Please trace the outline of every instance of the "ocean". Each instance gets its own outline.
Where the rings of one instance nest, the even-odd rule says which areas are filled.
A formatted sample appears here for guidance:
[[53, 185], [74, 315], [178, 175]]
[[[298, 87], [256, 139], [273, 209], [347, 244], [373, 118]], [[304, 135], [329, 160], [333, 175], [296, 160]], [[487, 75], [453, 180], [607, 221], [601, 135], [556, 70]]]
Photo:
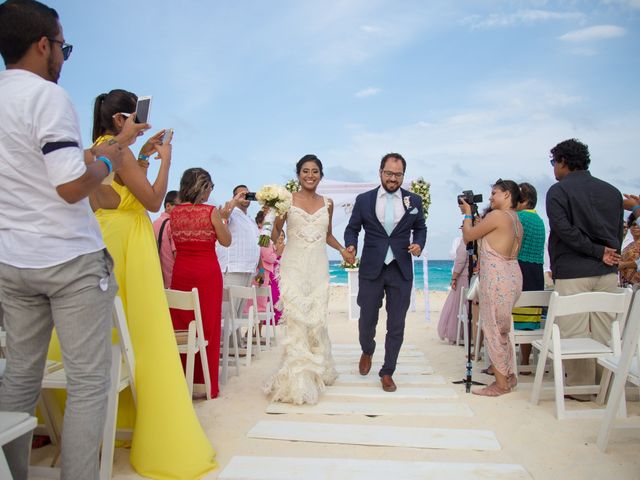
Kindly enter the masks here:
[[[428, 260], [428, 269], [429, 289], [435, 291], [447, 291], [450, 283], [453, 264], [453, 260]], [[347, 285], [347, 274], [345, 270], [340, 267], [340, 261], [329, 260], [330, 278], [330, 283], [337, 285]], [[423, 261], [418, 261], [414, 263], [414, 271], [416, 288], [422, 290], [424, 285], [423, 266]]]

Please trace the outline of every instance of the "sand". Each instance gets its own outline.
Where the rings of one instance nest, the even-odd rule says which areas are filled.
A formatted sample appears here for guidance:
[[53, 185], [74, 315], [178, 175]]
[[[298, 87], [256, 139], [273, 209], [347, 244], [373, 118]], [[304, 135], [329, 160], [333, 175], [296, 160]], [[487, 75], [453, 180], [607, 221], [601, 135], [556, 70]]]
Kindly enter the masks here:
[[[364, 416], [268, 415], [265, 410], [269, 402], [260, 389], [261, 384], [277, 367], [282, 353], [279, 346], [265, 353], [248, 368], [243, 366], [239, 377], [232, 376], [217, 400], [195, 402], [197, 413], [216, 451], [219, 469], [203, 477], [214, 480], [234, 455], [333, 457], [345, 458], [448, 462], [482, 462], [513, 463], [522, 465], [534, 479], [640, 479], [640, 430], [615, 430], [607, 454], [599, 452], [595, 444], [600, 421], [595, 419], [555, 420], [553, 401], [544, 401], [536, 407], [529, 403], [530, 389], [523, 386], [513, 393], [494, 399], [466, 394], [463, 386], [453, 385], [460, 398], [450, 401], [468, 404], [476, 415], [469, 417], [431, 417], [387, 416], [372, 418]], [[270, 440], [250, 439], [245, 435], [260, 420], [278, 420], [446, 428], [468, 428], [494, 431], [502, 447], [500, 451], [442, 450], [361, 446], [351, 446]], [[446, 345], [438, 339], [436, 330], [439, 313], [446, 297], [446, 292], [430, 293], [431, 323], [425, 322], [424, 299], [420, 291], [417, 300], [417, 311], [408, 313], [404, 343], [416, 345], [424, 354], [437, 375], [443, 375], [448, 382], [462, 378], [465, 373], [463, 348]], [[348, 321], [346, 287], [331, 287], [329, 331], [333, 343], [357, 343], [357, 323]], [[128, 450], [117, 448], [113, 479], [139, 479], [128, 462]], [[629, 405], [629, 415], [640, 415], [640, 404], [632, 401]], [[384, 314], [382, 314], [377, 342], [382, 347], [384, 332]], [[474, 379], [491, 382], [491, 377], [474, 372]], [[576, 408], [594, 407], [594, 404], [581, 404]], [[531, 378], [521, 377], [523, 382], [531, 382]]]

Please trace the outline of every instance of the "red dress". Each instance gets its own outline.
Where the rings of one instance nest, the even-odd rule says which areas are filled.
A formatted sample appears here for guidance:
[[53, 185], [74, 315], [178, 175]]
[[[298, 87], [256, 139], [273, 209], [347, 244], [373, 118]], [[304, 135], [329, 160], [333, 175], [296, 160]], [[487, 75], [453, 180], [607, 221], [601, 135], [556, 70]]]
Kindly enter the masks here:
[[[211, 215], [214, 207], [202, 204], [183, 204], [175, 207], [171, 213], [172, 234], [176, 249], [176, 255], [172, 278], [171, 289], [189, 291], [193, 288], [198, 288], [200, 304], [203, 322], [204, 334], [208, 342], [207, 352], [209, 371], [211, 379], [211, 395], [213, 399], [219, 395], [218, 376], [221, 329], [221, 312], [223, 285], [222, 276], [215, 249], [216, 233], [211, 221]], [[193, 317], [189, 312], [171, 309], [171, 313], [174, 329], [179, 330], [187, 329]], [[204, 383], [200, 360], [196, 357], [194, 372], [194, 383]], [[183, 367], [187, 359], [182, 356]]]

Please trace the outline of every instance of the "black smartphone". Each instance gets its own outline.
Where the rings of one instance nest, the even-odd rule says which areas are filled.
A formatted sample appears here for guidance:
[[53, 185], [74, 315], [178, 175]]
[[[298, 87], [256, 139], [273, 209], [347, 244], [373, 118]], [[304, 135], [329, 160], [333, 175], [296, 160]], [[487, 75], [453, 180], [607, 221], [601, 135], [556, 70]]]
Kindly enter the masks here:
[[247, 192], [245, 196], [245, 199], [249, 201], [256, 201], [256, 193], [254, 192]]

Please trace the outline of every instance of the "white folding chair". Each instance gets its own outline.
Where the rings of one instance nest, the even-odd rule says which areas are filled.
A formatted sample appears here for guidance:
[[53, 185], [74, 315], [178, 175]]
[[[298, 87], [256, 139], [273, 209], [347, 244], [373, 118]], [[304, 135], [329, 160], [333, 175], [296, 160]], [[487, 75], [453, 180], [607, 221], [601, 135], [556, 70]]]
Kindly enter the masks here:
[[467, 296], [468, 288], [461, 286], [460, 296], [458, 309], [457, 320], [456, 345], [460, 345], [460, 335], [462, 330], [465, 351], [467, 351], [467, 347], [469, 338], [468, 327], [468, 313], [467, 309], [468, 305], [468, 301]]
[[[519, 371], [533, 371], [533, 365], [519, 365], [517, 359], [516, 346], [523, 344], [532, 344], [534, 340], [539, 340], [543, 338], [544, 328], [533, 330], [516, 330], [514, 322], [512, 320], [512, 327], [510, 332], [511, 342], [513, 349], [513, 370], [517, 377]], [[513, 308], [528, 307], [548, 307], [552, 291], [522, 291]]]
[[[112, 363], [110, 371], [110, 386], [108, 394], [106, 420], [102, 440], [99, 480], [107, 480], [111, 478], [115, 445], [117, 411], [120, 392], [129, 387], [135, 404], [137, 398], [134, 379], [135, 361], [124, 310], [121, 299], [117, 296], [114, 301], [113, 316], [114, 324], [118, 332], [119, 343], [112, 346]], [[49, 390], [60, 389], [66, 389], [67, 381], [64, 368], [54, 368], [45, 374], [42, 384], [43, 416], [58, 424], [52, 429], [56, 432], [61, 432], [61, 413], [57, 409], [55, 400], [51, 396]], [[29, 467], [30, 475], [48, 477], [57, 470], [44, 467]], [[60, 433], [57, 433], [58, 438], [52, 438], [52, 443], [60, 445]]]
[[230, 348], [229, 341], [233, 341], [236, 375], [240, 376], [239, 355], [239, 351], [237, 334], [237, 330], [233, 322], [233, 317], [230, 310], [229, 288], [225, 286], [223, 290], [222, 311], [222, 335], [221, 340], [222, 344], [221, 353], [222, 357], [221, 362], [221, 368], [220, 383], [224, 385], [228, 380], [229, 360]]
[[207, 399], [211, 399], [211, 384], [207, 353], [206, 349], [208, 342], [205, 337], [199, 300], [198, 288], [194, 288], [190, 291], [184, 291], [165, 289], [168, 304], [170, 309], [174, 309], [193, 312], [193, 320], [190, 320], [187, 330], [176, 330], [175, 332], [178, 350], [181, 354], [186, 354], [186, 377], [190, 398], [193, 394], [195, 356], [198, 352], [202, 368]]
[[[591, 292], [562, 296], [555, 292], [551, 294], [543, 338], [532, 343], [533, 348], [540, 350], [532, 392], [531, 403], [538, 404], [541, 394], [543, 377], [547, 359], [552, 358], [555, 389], [556, 414], [558, 419], [563, 419], [568, 416], [593, 416], [594, 410], [587, 410], [567, 412], [564, 403], [564, 394], [587, 394], [598, 393], [601, 388], [597, 385], [575, 386], [564, 386], [564, 373], [561, 360], [596, 359], [619, 355], [621, 347], [620, 327], [627, 315], [632, 293], [631, 289], [617, 289], [617, 293]], [[562, 339], [556, 317], [589, 312], [599, 312], [615, 314], [616, 318], [612, 323], [610, 345], [605, 345], [591, 338], [574, 338]]]
[[[257, 305], [256, 291], [255, 287], [247, 287], [231, 285], [229, 288], [229, 293], [230, 311], [233, 321], [234, 328], [238, 329], [243, 327], [247, 329], [246, 338], [246, 348], [244, 353], [246, 354], [246, 365], [250, 367], [253, 351], [258, 359], [260, 355], [260, 338], [257, 317], [254, 313]], [[243, 302], [243, 300], [252, 300], [252, 304], [248, 309], [246, 316], [241, 312], [239, 307]], [[252, 348], [254, 341], [256, 346], [255, 350]]]
[[[627, 380], [640, 388], [640, 294], [636, 293], [623, 333], [623, 342], [620, 355], [616, 356], [598, 359], [598, 363], [613, 373], [614, 379], [610, 392], [604, 415], [597, 438], [597, 444], [600, 451], [605, 451], [609, 442], [612, 431], [616, 426], [616, 416], [626, 416], [624, 408], [626, 404], [625, 389]], [[632, 425], [640, 429], [640, 423], [636, 417]], [[609, 382], [603, 382], [603, 387]]]
[[23, 412], [10, 412], [0, 411], [0, 478], [4, 480], [12, 480], [12, 476], [2, 447], [6, 444], [35, 429], [37, 425], [37, 418]]
[[267, 286], [262, 287], [256, 287], [256, 298], [266, 298], [266, 308], [265, 312], [259, 312], [256, 305], [256, 313], [259, 324], [264, 322], [265, 328], [265, 337], [266, 349], [269, 350], [271, 345], [271, 336], [273, 336], [273, 341], [274, 345], [277, 345], [275, 310], [273, 301], [271, 288]]

